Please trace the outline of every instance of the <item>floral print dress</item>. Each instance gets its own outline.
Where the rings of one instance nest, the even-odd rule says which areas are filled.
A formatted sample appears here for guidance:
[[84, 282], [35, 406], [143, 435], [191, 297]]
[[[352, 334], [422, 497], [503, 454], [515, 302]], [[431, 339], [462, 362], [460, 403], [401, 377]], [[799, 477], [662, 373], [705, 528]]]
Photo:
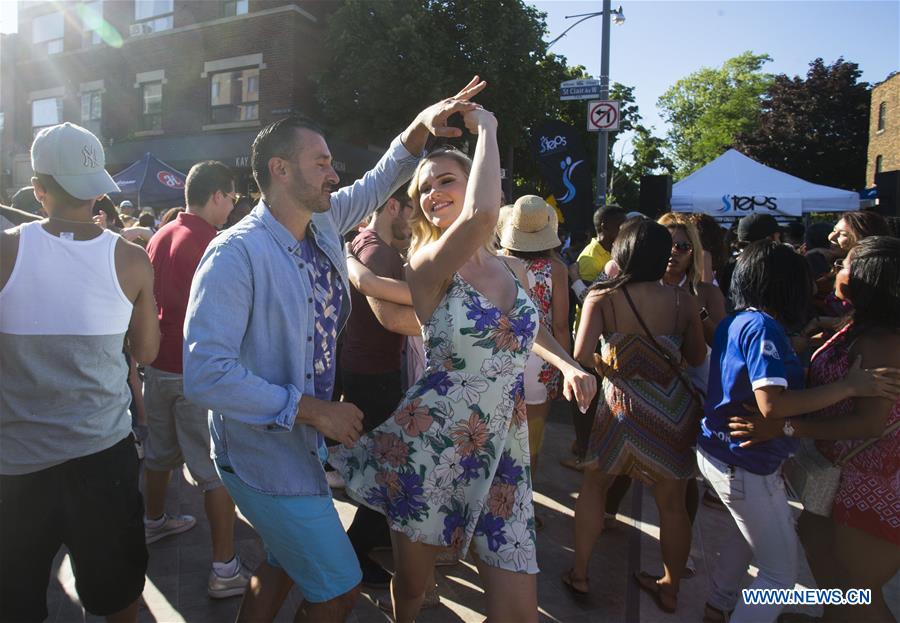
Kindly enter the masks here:
[[517, 572], [537, 573], [535, 534], [523, 370], [537, 331], [537, 310], [518, 279], [516, 299], [511, 311], [504, 314], [456, 273], [430, 320], [422, 328], [426, 354], [426, 367], [423, 376], [410, 387], [394, 414], [383, 424], [361, 438], [355, 447], [333, 449], [329, 461], [345, 476], [347, 493], [355, 500], [386, 515], [391, 528], [404, 534], [414, 541], [451, 548], [463, 556], [471, 544], [485, 564]]

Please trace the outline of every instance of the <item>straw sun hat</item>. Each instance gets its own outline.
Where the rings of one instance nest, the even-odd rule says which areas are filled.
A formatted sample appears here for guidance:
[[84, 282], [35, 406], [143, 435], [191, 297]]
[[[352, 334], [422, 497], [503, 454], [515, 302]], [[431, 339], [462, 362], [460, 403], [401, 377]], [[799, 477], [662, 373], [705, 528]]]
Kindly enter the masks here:
[[512, 250], [526, 252], [534, 252], [547, 250], [557, 247], [560, 243], [557, 233], [558, 220], [554, 209], [540, 197], [533, 195], [527, 195], [518, 199], [515, 204], [503, 207], [499, 216], [497, 229], [501, 247]]

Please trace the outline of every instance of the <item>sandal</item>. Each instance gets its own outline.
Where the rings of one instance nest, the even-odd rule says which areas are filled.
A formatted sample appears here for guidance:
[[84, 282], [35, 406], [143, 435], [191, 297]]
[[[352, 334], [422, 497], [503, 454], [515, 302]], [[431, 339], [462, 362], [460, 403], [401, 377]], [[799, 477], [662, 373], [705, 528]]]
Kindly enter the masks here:
[[730, 617], [732, 611], [726, 611], [713, 607], [708, 603], [704, 603], [704, 612], [702, 620], [702, 623], [727, 623]]
[[561, 579], [564, 585], [577, 597], [581, 598], [590, 595], [589, 590], [583, 590], [576, 587], [576, 583], [582, 583], [586, 586], [589, 586], [589, 578], [576, 578], [574, 575], [574, 570], [570, 569], [561, 576]]
[[663, 595], [671, 596], [675, 600], [678, 596], [665, 591], [658, 581], [662, 577], [652, 575], [644, 571], [634, 572], [634, 578], [641, 590], [647, 592], [653, 599], [658, 608], [664, 612], [671, 614], [676, 612], [676, 606], [673, 606], [663, 601]]

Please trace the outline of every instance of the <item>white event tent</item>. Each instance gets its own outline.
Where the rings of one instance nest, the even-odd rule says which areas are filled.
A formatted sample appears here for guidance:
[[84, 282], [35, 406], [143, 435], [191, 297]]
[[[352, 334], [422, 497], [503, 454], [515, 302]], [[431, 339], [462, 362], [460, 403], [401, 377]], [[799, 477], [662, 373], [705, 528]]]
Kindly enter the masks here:
[[763, 165], [731, 148], [721, 156], [672, 186], [671, 209], [676, 212], [704, 213], [718, 217], [738, 217], [755, 212], [782, 216], [799, 217], [806, 213], [819, 212], [839, 212], [859, 210], [859, 193], [811, 183], [799, 178]]

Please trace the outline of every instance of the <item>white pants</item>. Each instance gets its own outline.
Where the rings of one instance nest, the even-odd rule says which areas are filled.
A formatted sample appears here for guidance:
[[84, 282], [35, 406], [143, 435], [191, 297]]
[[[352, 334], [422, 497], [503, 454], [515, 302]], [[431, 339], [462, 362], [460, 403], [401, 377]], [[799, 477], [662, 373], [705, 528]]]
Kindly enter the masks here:
[[793, 515], [788, 503], [780, 470], [768, 475], [758, 475], [739, 467], [727, 465], [698, 448], [698, 467], [734, 518], [721, 548], [716, 570], [712, 575], [713, 592], [707, 603], [725, 612], [735, 609], [729, 623], [766, 623], [775, 621], [783, 608], [782, 605], [747, 605], [739, 598], [741, 585], [749, 564], [755, 558], [759, 572], [750, 589], [790, 589], [794, 587], [798, 572], [798, 540]]

